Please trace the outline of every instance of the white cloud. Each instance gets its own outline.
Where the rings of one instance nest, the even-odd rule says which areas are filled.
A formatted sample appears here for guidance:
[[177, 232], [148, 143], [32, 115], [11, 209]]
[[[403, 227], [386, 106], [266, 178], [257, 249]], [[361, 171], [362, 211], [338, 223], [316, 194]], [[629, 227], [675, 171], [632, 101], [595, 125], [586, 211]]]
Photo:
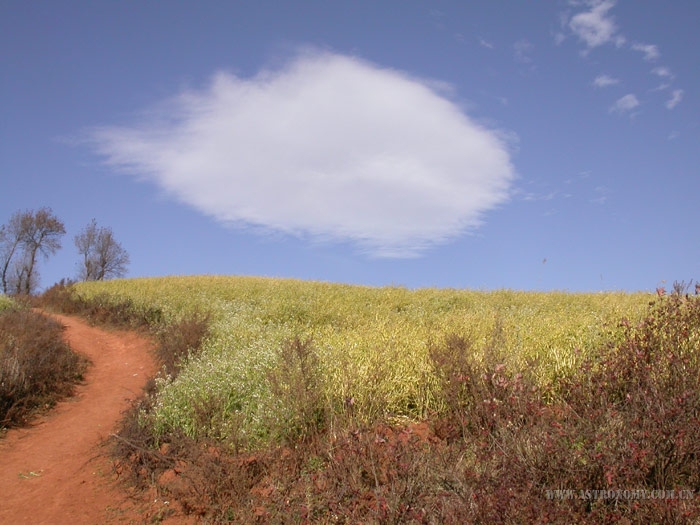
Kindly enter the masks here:
[[616, 101], [614, 105], [610, 108], [610, 112], [624, 113], [630, 111], [639, 106], [640, 102], [634, 94], [627, 94]]
[[642, 52], [644, 55], [644, 60], [649, 61], [655, 61], [660, 57], [660, 53], [656, 45], [648, 44], [634, 43], [631, 47], [633, 50]]
[[604, 74], [605, 75], [600, 75], [594, 79], [593, 84], [596, 87], [600, 87], [600, 88], [618, 84], [620, 82], [619, 79], [614, 78]]
[[685, 92], [681, 89], [677, 89], [672, 92], [671, 98], [666, 102], [666, 106], [668, 109], [672, 109], [678, 105], [681, 101]]
[[617, 27], [612, 16], [607, 12], [617, 3], [613, 0], [592, 0], [587, 3], [591, 10], [579, 13], [573, 16], [569, 22], [569, 27], [574, 34], [587, 45], [589, 49], [603, 45], [611, 42], [620, 47], [625, 42], [625, 38], [621, 35], [617, 33]]
[[223, 223], [331, 241], [350, 241], [376, 257], [413, 257], [433, 245], [443, 243], [480, 225], [484, 213], [508, 200], [514, 172], [502, 135], [470, 119], [457, 104], [447, 98], [443, 86], [351, 57], [328, 53], [306, 52], [276, 71], [265, 70], [250, 79], [219, 72], [205, 89], [186, 92], [148, 111], [146, 121], [123, 127], [108, 126], [91, 130], [90, 140], [111, 167], [155, 183], [180, 200]]
[[661, 66], [653, 69], [652, 72], [653, 73], [660, 77], [665, 78], [673, 78], [673, 75], [670, 70], [666, 67]]

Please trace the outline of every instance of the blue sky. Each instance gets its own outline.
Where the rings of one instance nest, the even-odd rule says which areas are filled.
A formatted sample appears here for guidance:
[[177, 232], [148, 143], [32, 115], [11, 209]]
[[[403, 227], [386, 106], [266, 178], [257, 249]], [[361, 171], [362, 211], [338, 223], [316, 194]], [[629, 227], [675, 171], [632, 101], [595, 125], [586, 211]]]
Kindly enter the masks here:
[[72, 238], [94, 218], [100, 226], [109, 226], [132, 258], [128, 276], [204, 274], [265, 275], [363, 284], [523, 290], [648, 290], [678, 280], [700, 279], [700, 172], [700, 4], [696, 0], [462, 1], [302, 1], [298, 2], [246, 1], [0, 1], [0, 224], [15, 211], [49, 206], [67, 225], [62, 251], [40, 265], [43, 286], [77, 274], [78, 256]]

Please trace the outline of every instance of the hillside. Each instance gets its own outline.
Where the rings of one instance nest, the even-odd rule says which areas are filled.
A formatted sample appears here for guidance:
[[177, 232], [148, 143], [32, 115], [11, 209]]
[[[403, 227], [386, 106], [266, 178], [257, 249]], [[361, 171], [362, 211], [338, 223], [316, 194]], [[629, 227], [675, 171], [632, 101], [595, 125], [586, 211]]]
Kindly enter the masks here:
[[179, 502], [186, 513], [214, 522], [347, 523], [613, 522], [624, 518], [634, 522], [686, 521], [700, 516], [695, 494], [700, 486], [700, 420], [700, 298], [677, 291], [668, 296], [614, 293], [584, 294], [359, 287], [281, 279], [207, 276], [140, 279], [75, 285], [64, 303], [92, 319], [117, 319], [124, 323], [154, 325], [168, 361], [141, 402], [127, 416], [117, 439], [118, 468], [144, 487], [153, 483], [163, 495]]
[[[187, 363], [176, 381], [159, 381], [159, 408], [155, 417], [161, 432], [179, 428], [191, 436], [227, 436], [232, 421], [244, 412], [246, 436], [249, 440], [268, 439], [270, 432], [284, 433], [285, 429], [269, 429], [270, 421], [285, 421], [290, 417], [281, 403], [271, 395], [268, 376], [282, 358], [286, 342], [296, 339], [312, 341], [317, 357], [317, 385], [330, 412], [342, 411], [345, 401], [352, 398], [355, 416], [366, 422], [387, 415], [420, 419], [442, 408], [437, 381], [428, 358], [429, 348], [452, 334], [469, 338], [472, 353], [480, 356], [487, 348], [497, 348], [498, 356], [511, 370], [528, 370], [542, 387], [578, 368], [583, 358], [613, 332], [621, 318], [638, 319], [650, 297], [645, 294], [603, 293], [599, 294], [531, 293], [503, 290], [490, 292], [435, 289], [410, 290], [398, 287], [366, 287], [270, 278], [201, 276], [125, 280], [77, 284], [75, 290], [85, 298], [107, 293], [110, 301], [131, 301], [136, 309], [155, 311], [168, 321], [195, 311], [211, 312], [213, 329], [200, 354]], [[206, 403], [212, 413], [210, 421], [196, 421], [190, 407]]]

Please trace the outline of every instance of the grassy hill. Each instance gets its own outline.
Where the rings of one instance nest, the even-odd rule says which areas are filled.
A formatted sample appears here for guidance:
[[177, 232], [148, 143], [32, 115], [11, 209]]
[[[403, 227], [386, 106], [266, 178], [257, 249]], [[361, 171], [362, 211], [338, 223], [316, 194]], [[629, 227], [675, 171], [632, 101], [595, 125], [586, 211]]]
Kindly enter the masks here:
[[[269, 278], [200, 276], [84, 283], [68, 288], [67, 305], [89, 317], [157, 326], [164, 368], [146, 397], [125, 419], [116, 440], [119, 469], [141, 484], [155, 483], [160, 493], [210, 522], [325, 523], [686, 523], [700, 518], [700, 296], [686, 294], [682, 285], [666, 296], [617, 293], [584, 294], [365, 287]], [[185, 355], [178, 366], [167, 365], [173, 355]]]
[[[556, 388], [556, 380], [575, 371], [585, 357], [610, 338], [621, 318], [639, 319], [649, 299], [649, 294], [601, 293], [597, 294], [535, 293], [502, 290], [490, 292], [437, 289], [411, 290], [399, 287], [366, 287], [283, 279], [244, 277], [201, 276], [135, 279], [75, 285], [76, 292], [87, 298], [105, 294], [113, 302], [129, 300], [135, 308], [160, 312], [165, 320], [173, 320], [198, 310], [212, 313], [212, 331], [201, 352], [187, 362], [176, 380], [159, 379], [158, 405], [153, 418], [160, 433], [179, 428], [192, 437], [227, 437], [235, 430], [250, 444], [286, 435], [295, 419], [295, 401], [287, 398], [292, 385], [276, 383], [292, 380], [273, 378], [282, 365], [300, 367], [299, 347], [289, 348], [294, 339], [308, 344], [314, 360], [313, 369], [302, 372], [309, 376], [298, 380], [312, 381], [317, 402], [326, 414], [337, 416], [352, 402], [353, 416], [364, 423], [385, 417], [421, 419], [444, 408], [439, 382], [429, 355], [431, 348], [442, 344], [451, 335], [468, 339], [470, 353], [480, 360], [485, 352], [512, 370], [525, 371], [543, 388]], [[203, 421], [200, 408], [206, 407], [207, 416]], [[301, 370], [288, 370], [286, 374], [302, 374]]]

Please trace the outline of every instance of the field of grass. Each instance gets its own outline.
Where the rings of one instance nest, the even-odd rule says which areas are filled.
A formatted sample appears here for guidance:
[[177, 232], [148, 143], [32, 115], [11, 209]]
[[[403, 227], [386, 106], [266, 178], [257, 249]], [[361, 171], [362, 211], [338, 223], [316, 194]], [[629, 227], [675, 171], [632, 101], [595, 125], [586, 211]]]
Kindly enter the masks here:
[[[448, 335], [460, 336], [471, 343], [467, 351], [478, 357], [486, 351], [510, 370], [524, 372], [545, 391], [555, 390], [559, 381], [576, 370], [587, 356], [615, 337], [621, 318], [639, 321], [650, 299], [649, 294], [603, 293], [595, 294], [533, 293], [504, 290], [490, 292], [442, 289], [411, 290], [399, 287], [366, 287], [270, 278], [202, 276], [135, 279], [75, 284], [75, 291], [86, 299], [104, 294], [113, 302], [128, 300], [138, 309], [161, 311], [164, 321], [173, 321], [196, 311], [211, 313], [211, 332], [200, 353], [186, 362], [176, 380], [160, 377], [152, 424], [160, 434], [178, 429], [195, 438], [210, 437], [225, 441], [235, 435], [236, 442], [251, 446], [303, 432], [303, 421], [299, 421], [299, 396], [314, 394], [314, 410], [321, 410], [331, 422], [350, 410], [357, 421], [368, 423], [379, 419], [418, 420], [445, 410], [445, 403], [430, 355], [430, 348], [444, 344]], [[294, 383], [306, 384], [308, 392], [296, 392]]]

